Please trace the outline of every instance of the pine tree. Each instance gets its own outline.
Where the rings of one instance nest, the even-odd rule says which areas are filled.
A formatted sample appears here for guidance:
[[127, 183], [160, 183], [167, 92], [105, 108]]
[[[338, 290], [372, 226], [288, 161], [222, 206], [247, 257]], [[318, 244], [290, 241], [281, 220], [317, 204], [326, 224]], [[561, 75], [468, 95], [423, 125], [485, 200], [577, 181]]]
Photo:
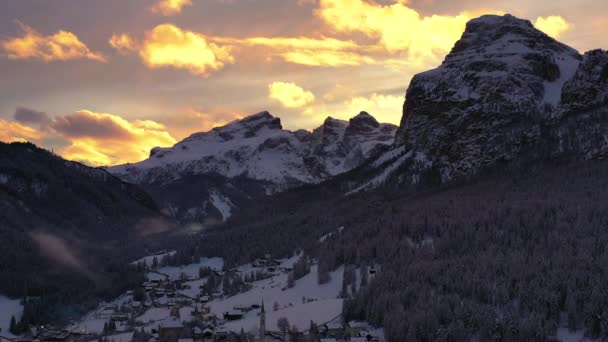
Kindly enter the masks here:
[[16, 335], [18, 334], [15, 317], [13, 316], [11, 316], [10, 324], [9, 329], [10, 333], [14, 335]]

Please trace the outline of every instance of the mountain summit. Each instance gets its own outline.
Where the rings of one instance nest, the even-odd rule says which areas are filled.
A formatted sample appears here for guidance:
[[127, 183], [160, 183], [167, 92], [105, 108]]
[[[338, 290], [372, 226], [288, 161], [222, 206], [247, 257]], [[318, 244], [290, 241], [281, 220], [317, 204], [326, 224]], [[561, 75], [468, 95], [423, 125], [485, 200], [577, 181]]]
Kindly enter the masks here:
[[365, 111], [347, 121], [328, 117], [321, 126], [311, 132], [303, 130], [291, 131], [282, 128], [281, 120], [267, 112], [261, 112], [205, 132], [193, 134], [170, 148], [153, 148], [148, 159], [138, 163], [109, 167], [108, 171], [127, 181], [143, 185], [160, 202], [165, 210], [181, 219], [198, 220], [209, 216], [210, 212], [219, 213], [222, 219], [226, 219], [234, 207], [238, 206], [239, 199], [248, 199], [301, 185], [318, 183], [336, 175], [350, 170], [360, 165], [380, 148], [392, 145], [397, 127], [390, 124], [382, 124]]
[[391, 181], [407, 184], [416, 184], [424, 180], [442, 183], [476, 174], [485, 169], [516, 164], [562, 154], [590, 157], [603, 153], [592, 148], [596, 144], [605, 145], [600, 138], [606, 134], [606, 120], [597, 111], [606, 111], [606, 52], [593, 51], [581, 56], [577, 51], [539, 31], [528, 21], [511, 16], [486, 15], [468, 22], [464, 33], [440, 66], [435, 69], [418, 74], [412, 80], [407, 91], [401, 123], [392, 148], [370, 164], [366, 171], [374, 176], [366, 178], [356, 186], [354, 190], [372, 188]]

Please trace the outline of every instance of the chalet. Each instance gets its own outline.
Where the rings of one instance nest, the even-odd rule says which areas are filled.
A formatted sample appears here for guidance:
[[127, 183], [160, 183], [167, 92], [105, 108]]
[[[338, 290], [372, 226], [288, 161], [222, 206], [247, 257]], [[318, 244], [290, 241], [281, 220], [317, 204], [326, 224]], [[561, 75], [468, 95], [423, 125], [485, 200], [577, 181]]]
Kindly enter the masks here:
[[243, 313], [238, 311], [228, 311], [230, 312], [225, 312], [223, 316], [224, 316], [224, 319], [229, 320], [238, 320], [243, 318]]
[[38, 338], [42, 341], [67, 341], [69, 340], [71, 336], [71, 332], [64, 330], [49, 329], [41, 332], [38, 336]]
[[207, 328], [202, 331], [202, 339], [207, 339], [212, 338], [214, 337], [214, 333], [212, 329]]
[[178, 342], [180, 336], [184, 328], [182, 324], [179, 320], [175, 319], [170, 319], [162, 322], [159, 326], [158, 335], [159, 333], [159, 342]]
[[346, 324], [345, 325], [345, 329], [347, 333], [347, 335], [352, 336], [364, 336], [361, 334], [370, 328], [370, 327], [368, 323], [367, 322], [357, 321], [351, 321]]
[[236, 311], [240, 311], [244, 313], [248, 312], [252, 310], [252, 307], [250, 306], [246, 306], [242, 305], [240, 306], [235, 306], [234, 309]]
[[345, 332], [345, 327], [341, 322], [335, 321], [333, 322], [329, 322], [324, 324], [319, 327], [319, 332], [320, 332], [322, 336], [336, 338], [343, 337]]
[[214, 341], [227, 341], [230, 335], [230, 333], [228, 330], [222, 329], [221, 330], [217, 330], [214, 335]]
[[111, 318], [111, 320], [115, 321], [116, 322], [122, 322], [127, 321], [129, 320], [129, 316], [126, 314], [120, 313], [118, 314], [113, 314]]
[[352, 337], [348, 340], [351, 342], [369, 342], [368, 338], [366, 337]]

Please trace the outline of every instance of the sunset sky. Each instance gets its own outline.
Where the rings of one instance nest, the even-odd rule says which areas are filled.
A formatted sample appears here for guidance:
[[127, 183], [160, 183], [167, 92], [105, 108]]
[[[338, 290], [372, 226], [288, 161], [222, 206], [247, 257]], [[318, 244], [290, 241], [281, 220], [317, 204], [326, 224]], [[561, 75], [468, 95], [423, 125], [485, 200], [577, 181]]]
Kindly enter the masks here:
[[95, 165], [106, 165], [143, 160], [153, 146], [169, 146], [189, 135], [265, 109], [282, 118], [283, 126], [289, 129], [317, 127], [328, 115], [346, 120], [364, 109], [384, 122], [399, 123], [406, 88], [413, 75], [438, 65], [461, 34], [467, 21], [484, 13], [508, 13], [531, 20], [539, 29], [582, 52], [595, 48], [605, 48], [608, 31], [608, 2], [592, 0], [484, 0], [133, 0], [6, 0], [0, 6], [0, 141], [28, 140], [55, 151], [65, 157]]

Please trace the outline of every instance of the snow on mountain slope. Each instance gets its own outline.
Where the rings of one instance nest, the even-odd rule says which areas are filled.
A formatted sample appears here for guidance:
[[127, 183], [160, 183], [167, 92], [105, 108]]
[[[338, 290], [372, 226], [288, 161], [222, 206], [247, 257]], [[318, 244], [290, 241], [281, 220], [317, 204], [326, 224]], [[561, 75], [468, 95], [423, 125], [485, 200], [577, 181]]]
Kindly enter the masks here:
[[334, 175], [347, 171], [357, 166], [372, 153], [376, 146], [392, 144], [396, 127], [388, 124], [380, 124], [370, 115], [363, 112], [349, 121], [345, 121], [328, 118], [323, 125], [311, 133], [302, 130], [294, 132], [282, 129], [280, 120], [267, 112], [261, 112], [207, 132], [194, 134], [170, 148], [154, 148], [151, 152], [150, 158], [138, 163], [111, 167], [107, 169], [126, 180], [136, 183], [167, 183], [181, 178], [185, 175], [214, 173], [230, 178], [241, 176], [251, 179], [271, 182], [280, 188], [284, 188], [299, 184], [316, 183]]
[[249, 201], [280, 191], [305, 184], [315, 184], [359, 166], [379, 149], [392, 144], [397, 126], [379, 123], [368, 113], [362, 112], [348, 121], [327, 118], [322, 125], [311, 132], [303, 130], [291, 131], [282, 129], [280, 120], [267, 112], [261, 112], [207, 132], [194, 134], [170, 148], [154, 148], [148, 159], [138, 163], [109, 167], [108, 171], [128, 182], [140, 184], [150, 193], [164, 213], [184, 222], [207, 222], [226, 221], [238, 208], [246, 206]]
[[220, 211], [223, 221], [225, 221], [232, 215], [232, 211], [235, 206], [230, 200], [230, 199], [217, 192], [212, 192], [210, 199], [211, 203], [213, 204], [215, 208]]
[[[254, 287], [249, 291], [230, 297], [209, 302], [211, 313], [220, 316], [225, 312], [231, 311], [238, 306], [250, 306], [254, 304], [259, 304], [264, 300], [267, 312], [267, 320], [269, 329], [275, 330], [275, 325], [279, 317], [287, 317], [290, 323], [295, 325], [301, 330], [307, 329], [311, 320], [321, 324], [326, 322], [340, 315], [342, 311], [342, 299], [338, 298], [342, 287], [343, 267], [331, 273], [331, 282], [319, 286], [317, 282], [317, 265], [311, 267], [311, 272], [301, 279], [297, 280], [294, 288], [286, 289], [287, 281], [287, 274], [282, 274], [269, 279], [253, 282]], [[257, 310], [245, 314], [244, 318], [237, 321], [227, 322], [225, 326], [229, 330], [238, 332], [242, 327], [246, 332], [256, 328], [260, 325]], [[273, 308], [277, 302], [277, 311]], [[307, 299], [303, 303], [303, 298]]]
[[18, 299], [13, 300], [6, 297], [0, 295], [0, 335], [11, 337], [13, 336], [9, 331], [11, 318], [14, 317], [17, 322], [21, 319], [21, 316], [23, 312], [23, 307], [20, 300]]
[[508, 165], [521, 165], [532, 161], [566, 154], [583, 158], [608, 158], [608, 121], [605, 114], [608, 110], [608, 54], [601, 50], [590, 51], [582, 57], [576, 50], [561, 43], [535, 28], [530, 21], [510, 16], [486, 15], [468, 22], [464, 33], [439, 67], [416, 75], [408, 87], [401, 123], [392, 146], [367, 164], [349, 184], [350, 193], [394, 183], [413, 185], [423, 182], [437, 184], [470, 177], [482, 171]]

